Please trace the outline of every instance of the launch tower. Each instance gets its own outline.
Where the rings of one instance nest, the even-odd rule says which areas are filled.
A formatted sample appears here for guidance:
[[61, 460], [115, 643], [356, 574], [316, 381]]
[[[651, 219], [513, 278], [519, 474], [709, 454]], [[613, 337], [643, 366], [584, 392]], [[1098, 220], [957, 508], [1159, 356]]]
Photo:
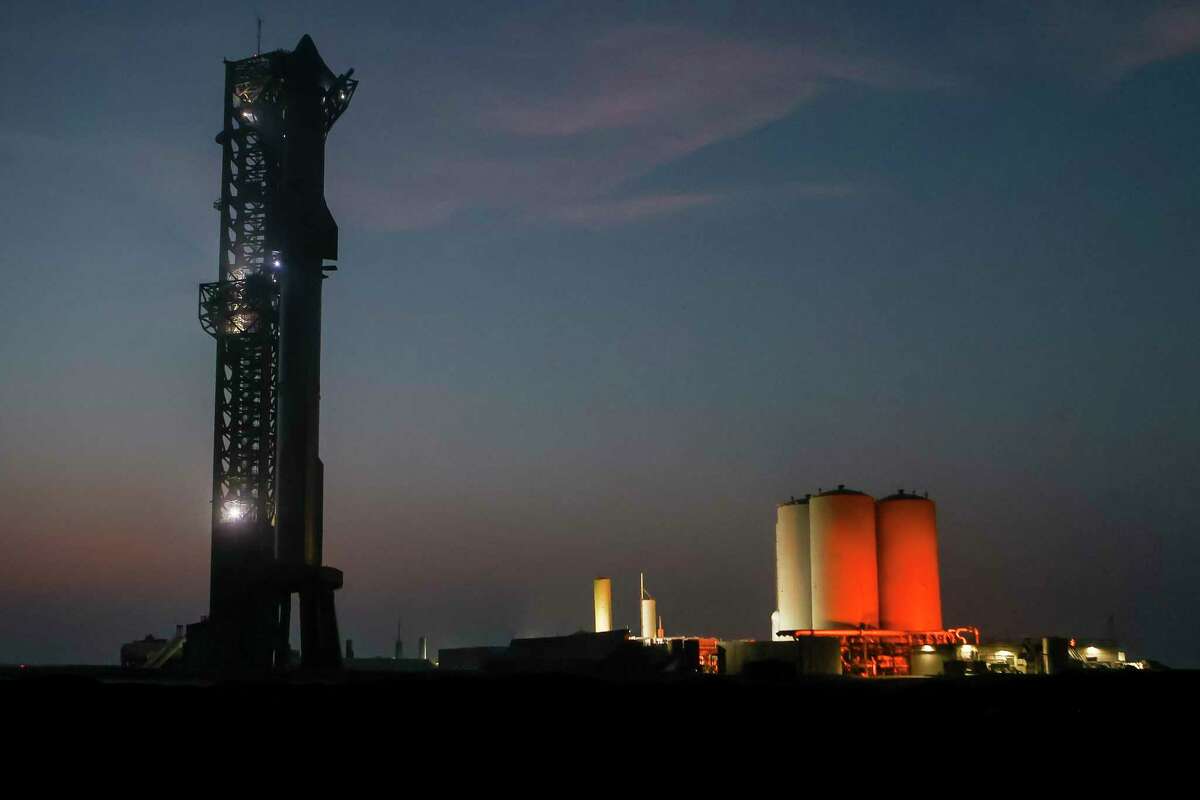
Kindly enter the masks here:
[[324, 200], [324, 147], [328, 131], [347, 108], [357, 85], [350, 71], [339, 77], [326, 66], [309, 35], [303, 37], [293, 51], [279, 50], [225, 63], [224, 124], [216, 139], [222, 150], [218, 281], [200, 285], [199, 315], [202, 328], [216, 339], [215, 412], [213, 456], [210, 612], [205, 621], [189, 626], [186, 659], [196, 669], [223, 672], [261, 672], [288, 666], [292, 596], [299, 597], [302, 665], [319, 669], [341, 665], [333, 592], [342, 585], [342, 572], [322, 564], [323, 467], [318, 455], [321, 286], [338, 252], [338, 230]]

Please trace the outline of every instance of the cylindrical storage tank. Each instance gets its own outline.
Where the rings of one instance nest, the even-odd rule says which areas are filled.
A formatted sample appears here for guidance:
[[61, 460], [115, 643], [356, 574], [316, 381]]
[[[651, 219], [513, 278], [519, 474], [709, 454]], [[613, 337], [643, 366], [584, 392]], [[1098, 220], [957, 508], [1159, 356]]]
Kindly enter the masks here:
[[875, 502], [869, 495], [840, 486], [835, 490], [821, 493], [809, 500], [810, 536], [810, 562], [812, 593], [812, 627], [820, 630], [864, 627], [879, 628], [879, 618], [875, 521]]
[[656, 601], [652, 598], [645, 598], [641, 600], [641, 635], [643, 639], [652, 640], [656, 638], [657, 628], [657, 620]]
[[606, 577], [599, 577], [594, 580], [594, 607], [595, 629], [596, 633], [612, 631], [612, 620], [611, 579]]
[[880, 626], [885, 629], [911, 631], [942, 630], [937, 533], [934, 501], [901, 491], [878, 502], [876, 506], [876, 527]]
[[783, 630], [806, 630], [812, 628], [810, 552], [809, 502], [807, 497], [802, 500], [794, 499], [777, 507], [776, 548], [777, 606], [779, 614], [778, 626], [773, 633]]

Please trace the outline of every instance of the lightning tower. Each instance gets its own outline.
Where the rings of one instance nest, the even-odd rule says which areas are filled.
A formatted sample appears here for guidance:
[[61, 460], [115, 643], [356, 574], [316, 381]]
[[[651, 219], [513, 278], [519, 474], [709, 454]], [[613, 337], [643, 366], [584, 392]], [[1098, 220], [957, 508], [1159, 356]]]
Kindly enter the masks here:
[[338, 229], [324, 201], [324, 146], [328, 132], [347, 107], [357, 86], [352, 70], [339, 77], [327, 67], [309, 36], [304, 36], [293, 51], [279, 50], [225, 63], [224, 124], [216, 139], [222, 150], [218, 281], [200, 285], [199, 315], [202, 328], [216, 339], [215, 414], [213, 450], [210, 611], [205, 621], [189, 626], [186, 659], [196, 669], [221, 672], [262, 672], [289, 666], [292, 597], [299, 597], [302, 665], [316, 669], [340, 666], [340, 650], [333, 596], [343, 575], [322, 562], [323, 465], [318, 456], [321, 285], [338, 254]]

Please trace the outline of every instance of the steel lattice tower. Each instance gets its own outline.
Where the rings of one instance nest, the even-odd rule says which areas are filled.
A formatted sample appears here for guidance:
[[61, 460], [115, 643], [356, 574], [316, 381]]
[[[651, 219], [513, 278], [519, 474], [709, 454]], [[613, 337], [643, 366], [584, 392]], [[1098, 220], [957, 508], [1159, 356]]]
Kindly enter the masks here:
[[324, 202], [324, 137], [351, 101], [357, 81], [329, 70], [308, 35], [291, 51], [277, 51], [225, 63], [224, 125], [216, 140], [222, 147], [219, 280], [200, 286], [199, 314], [202, 327], [217, 340], [212, 499], [212, 555], [209, 618], [188, 630], [188, 661], [201, 669], [262, 671], [288, 664], [291, 595], [300, 596], [302, 658], [306, 666], [329, 667], [341, 662], [332, 592], [341, 585], [341, 572], [322, 565], [321, 545], [323, 469], [317, 453], [319, 411], [320, 291], [327, 260], [337, 259], [337, 227]]

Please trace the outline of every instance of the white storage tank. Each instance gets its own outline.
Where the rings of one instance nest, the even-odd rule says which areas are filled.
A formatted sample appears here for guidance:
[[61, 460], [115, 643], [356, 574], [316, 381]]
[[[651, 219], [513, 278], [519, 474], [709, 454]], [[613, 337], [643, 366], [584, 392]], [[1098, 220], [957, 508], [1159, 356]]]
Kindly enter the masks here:
[[879, 628], [878, 582], [874, 499], [867, 494], [840, 486], [835, 490], [827, 491], [809, 499], [810, 562], [812, 593], [812, 625], [814, 629]]
[[656, 601], [652, 598], [646, 598], [641, 601], [641, 635], [643, 639], [652, 640], [657, 638], [657, 620]]
[[809, 498], [793, 499], [777, 506], [776, 541], [776, 586], [778, 619], [773, 634], [781, 630], [806, 630], [812, 628]]

